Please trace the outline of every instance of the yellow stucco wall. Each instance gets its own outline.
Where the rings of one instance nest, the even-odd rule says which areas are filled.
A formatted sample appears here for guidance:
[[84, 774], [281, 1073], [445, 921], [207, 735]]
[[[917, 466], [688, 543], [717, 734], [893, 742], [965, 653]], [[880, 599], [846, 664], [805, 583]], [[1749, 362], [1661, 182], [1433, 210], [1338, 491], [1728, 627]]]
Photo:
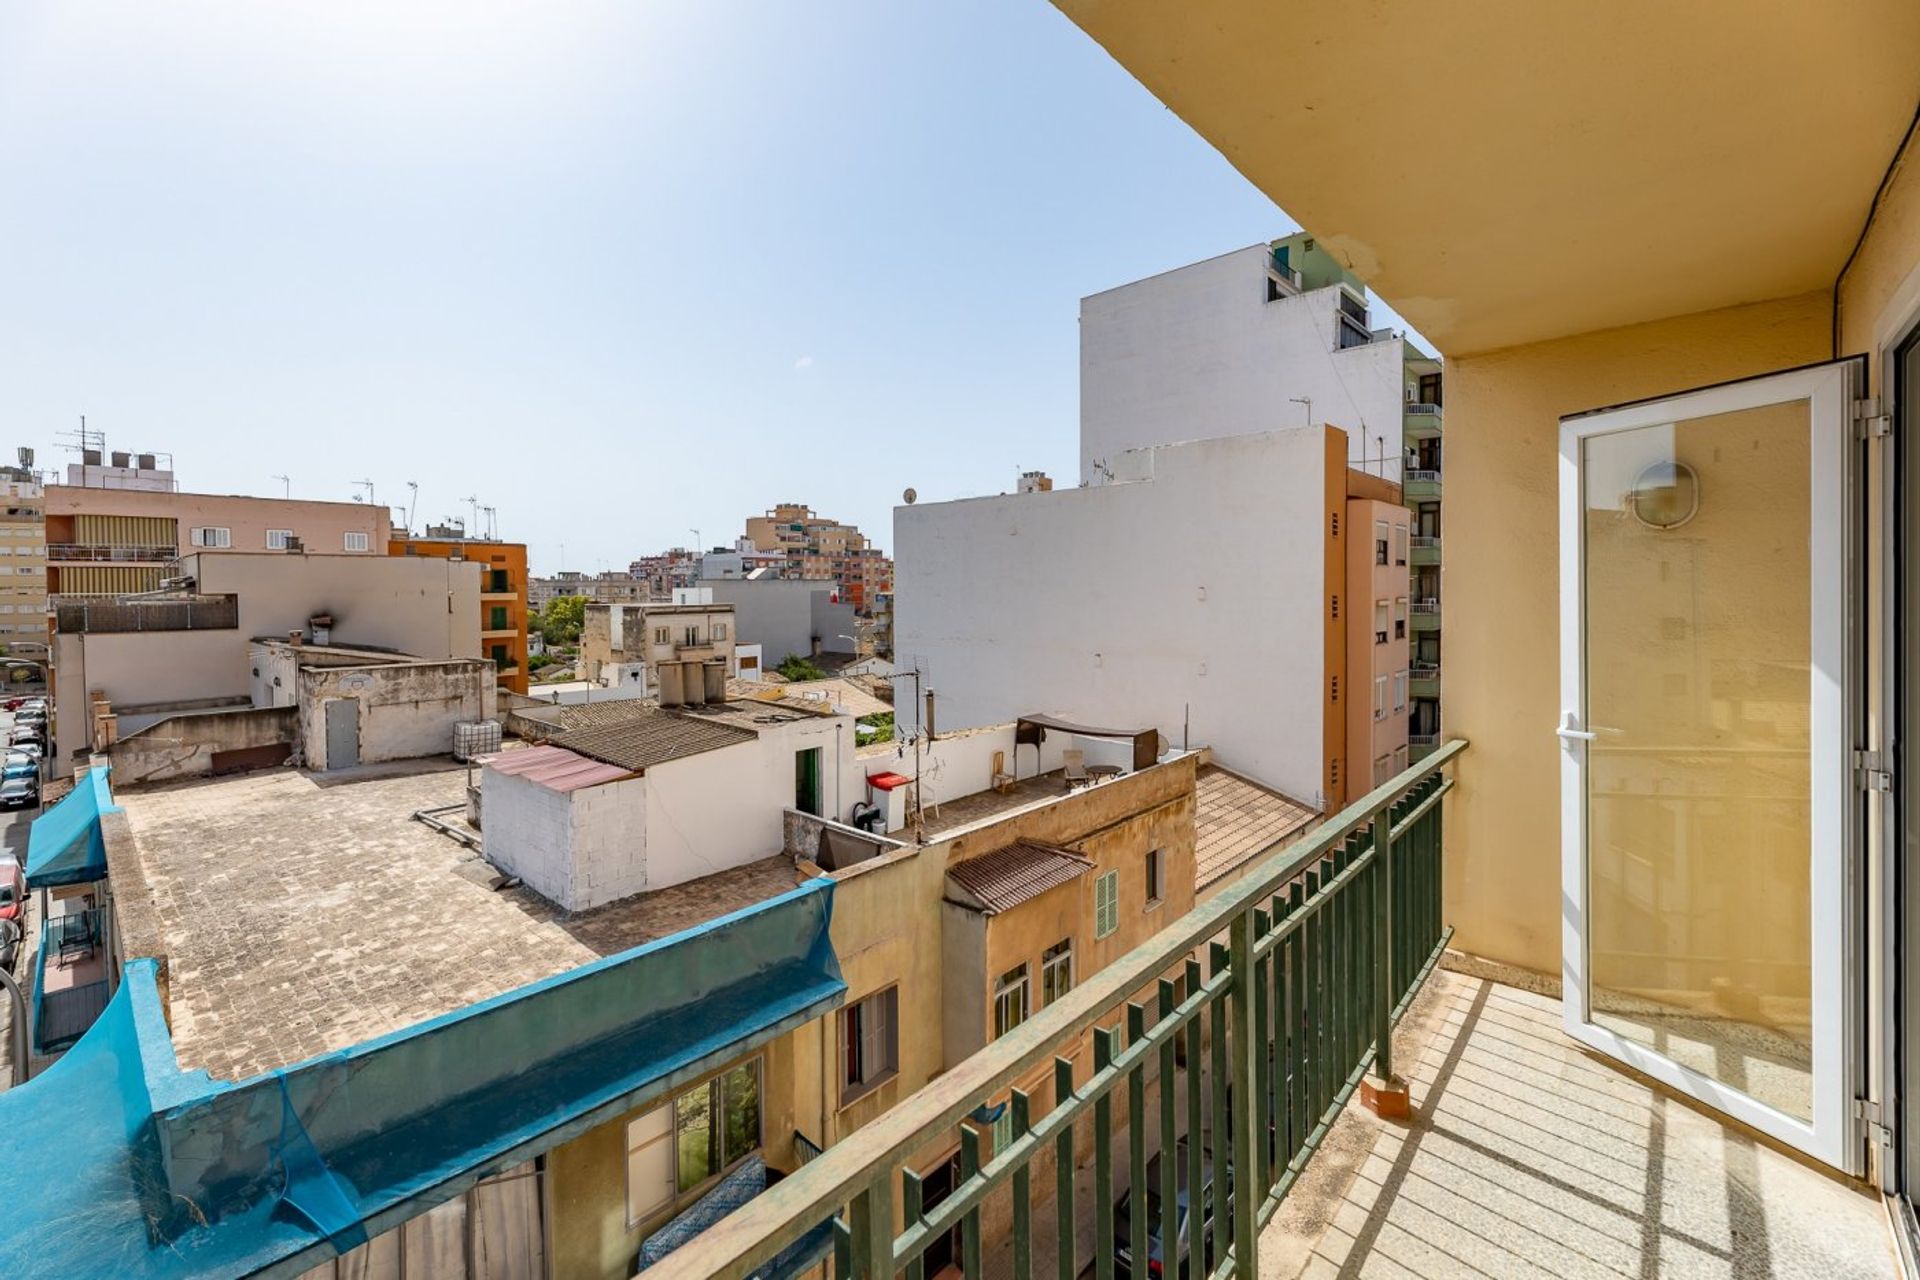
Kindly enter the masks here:
[[1552, 731], [1559, 715], [1558, 420], [1564, 414], [1787, 368], [1827, 358], [1830, 344], [1830, 296], [1813, 294], [1588, 334], [1451, 361], [1448, 368], [1446, 558], [1441, 592], [1448, 622], [1443, 730], [1472, 740], [1449, 803], [1447, 894], [1458, 947], [1491, 958], [1554, 974], [1561, 968], [1559, 753]]

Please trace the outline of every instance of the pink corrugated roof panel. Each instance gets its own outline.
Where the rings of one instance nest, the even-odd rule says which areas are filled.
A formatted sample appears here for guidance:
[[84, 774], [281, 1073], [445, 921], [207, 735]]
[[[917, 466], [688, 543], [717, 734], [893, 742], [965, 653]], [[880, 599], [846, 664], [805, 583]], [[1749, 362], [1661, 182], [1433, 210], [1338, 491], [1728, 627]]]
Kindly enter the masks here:
[[500, 773], [523, 777], [556, 792], [568, 792], [634, 776], [632, 771], [591, 759], [557, 746], [543, 745], [499, 754], [489, 758], [485, 764]]

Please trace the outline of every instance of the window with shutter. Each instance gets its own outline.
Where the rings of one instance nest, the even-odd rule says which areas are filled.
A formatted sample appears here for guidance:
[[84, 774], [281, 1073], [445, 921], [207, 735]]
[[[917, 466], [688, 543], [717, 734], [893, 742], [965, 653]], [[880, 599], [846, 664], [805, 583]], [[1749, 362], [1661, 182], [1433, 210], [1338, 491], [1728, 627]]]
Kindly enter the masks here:
[[1118, 871], [1110, 871], [1096, 878], [1095, 885], [1096, 910], [1095, 937], [1105, 937], [1116, 931], [1118, 924]]

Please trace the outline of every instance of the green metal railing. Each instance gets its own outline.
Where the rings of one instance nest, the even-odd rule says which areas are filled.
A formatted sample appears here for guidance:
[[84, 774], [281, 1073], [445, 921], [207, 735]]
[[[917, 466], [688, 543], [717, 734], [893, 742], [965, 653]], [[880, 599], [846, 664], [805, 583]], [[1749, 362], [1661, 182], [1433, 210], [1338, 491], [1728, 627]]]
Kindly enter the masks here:
[[[1076, 1123], [1092, 1116], [1093, 1266], [1096, 1280], [1114, 1280], [1117, 1244], [1128, 1248], [1135, 1280], [1150, 1268], [1146, 1197], [1133, 1196], [1127, 1241], [1115, 1241], [1115, 1159], [1125, 1159], [1131, 1189], [1147, 1188], [1149, 1132], [1158, 1135], [1160, 1242], [1180, 1241], [1180, 1188], [1227, 1188], [1223, 1210], [1193, 1224], [1189, 1244], [1165, 1249], [1175, 1275], [1256, 1276], [1257, 1239], [1367, 1071], [1393, 1078], [1391, 1033], [1452, 936], [1443, 923], [1441, 796], [1453, 785], [1441, 772], [1467, 745], [1456, 739], [1330, 819], [1298, 843], [1274, 846], [1244, 878], [845, 1139], [651, 1269], [650, 1277], [747, 1277], [830, 1214], [837, 1213], [836, 1277], [924, 1280], [924, 1251], [959, 1230], [958, 1262], [969, 1278], [983, 1273], [982, 1207], [991, 1194], [1010, 1191], [1013, 1278], [1031, 1280], [1036, 1230], [1052, 1241], [1056, 1274], [1073, 1280], [1088, 1260], [1076, 1237]], [[1011, 1142], [983, 1155], [980, 1130], [961, 1121], [1052, 1057], [1052, 1108], [1036, 1118], [1036, 1100], [1015, 1087], [1010, 1094]], [[909, 1159], [950, 1134], [960, 1124], [960, 1179], [936, 1206], [928, 1206]], [[1036, 1204], [1032, 1161], [1044, 1150], [1056, 1155], [1052, 1206]], [[1072, 1061], [1057, 1054], [1093, 1030], [1092, 1077], [1075, 1086]], [[1124, 1005], [1125, 1033], [1101, 1023]], [[1188, 1270], [1185, 1248], [1200, 1251], [1205, 1267]], [[1157, 1100], [1148, 1103], [1149, 1066], [1156, 1068]], [[1190, 1203], [1223, 1198], [1203, 1189]], [[1037, 1228], [1036, 1209], [1054, 1220]]]

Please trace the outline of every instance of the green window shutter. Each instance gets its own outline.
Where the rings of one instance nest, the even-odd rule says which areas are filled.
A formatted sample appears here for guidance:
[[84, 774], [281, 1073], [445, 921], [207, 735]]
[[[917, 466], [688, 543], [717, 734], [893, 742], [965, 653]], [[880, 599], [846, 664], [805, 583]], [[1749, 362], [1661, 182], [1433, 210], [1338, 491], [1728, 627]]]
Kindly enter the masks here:
[[1117, 930], [1118, 918], [1118, 871], [1110, 871], [1098, 877], [1095, 883], [1096, 911], [1095, 929], [1097, 937], [1104, 937]]

